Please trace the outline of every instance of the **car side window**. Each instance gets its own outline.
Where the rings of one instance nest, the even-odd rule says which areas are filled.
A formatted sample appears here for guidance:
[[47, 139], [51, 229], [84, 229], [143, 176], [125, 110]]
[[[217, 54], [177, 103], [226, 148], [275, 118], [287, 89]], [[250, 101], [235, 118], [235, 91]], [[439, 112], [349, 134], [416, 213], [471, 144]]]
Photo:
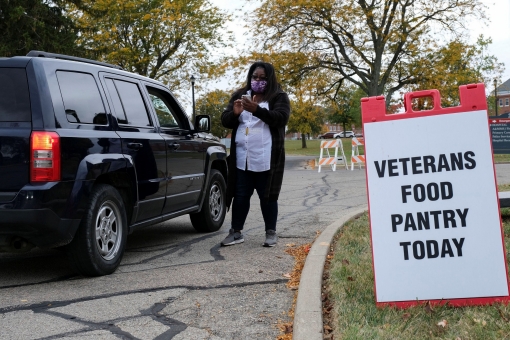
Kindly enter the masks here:
[[145, 104], [138, 85], [134, 83], [116, 79], [112, 80], [116, 91], [115, 92], [109, 83], [107, 78], [107, 84], [110, 94], [112, 97], [113, 103], [119, 123], [143, 127], [152, 126]]
[[157, 89], [151, 87], [147, 87], [151, 101], [156, 113], [161, 127], [166, 128], [184, 128], [182, 123], [178, 116], [173, 110], [168, 97], [169, 96], [165, 96], [163, 92]]
[[64, 105], [67, 120], [72, 123], [107, 125], [108, 123], [104, 106], [97, 84], [94, 78], [91, 74], [65, 71], [57, 71], [56, 73], [58, 82]]
[[106, 86], [110, 95], [112, 103], [111, 104], [116, 116], [119, 123], [122, 124], [127, 124], [128, 122], [124, 112], [120, 98], [112, 78], [106, 78], [105, 80]]

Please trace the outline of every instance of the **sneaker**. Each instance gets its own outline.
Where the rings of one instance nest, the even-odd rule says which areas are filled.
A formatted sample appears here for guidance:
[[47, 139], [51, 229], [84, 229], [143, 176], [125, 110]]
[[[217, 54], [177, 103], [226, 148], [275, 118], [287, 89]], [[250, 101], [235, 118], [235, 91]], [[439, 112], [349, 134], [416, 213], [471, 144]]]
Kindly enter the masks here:
[[274, 230], [266, 230], [266, 237], [265, 241], [263, 245], [265, 247], [272, 247], [276, 245], [278, 237], [277, 238], [276, 231]]
[[226, 246], [233, 245], [244, 242], [244, 238], [242, 233], [240, 232], [242, 231], [234, 231], [234, 229], [230, 229], [229, 231], [229, 235], [221, 242], [221, 246]]

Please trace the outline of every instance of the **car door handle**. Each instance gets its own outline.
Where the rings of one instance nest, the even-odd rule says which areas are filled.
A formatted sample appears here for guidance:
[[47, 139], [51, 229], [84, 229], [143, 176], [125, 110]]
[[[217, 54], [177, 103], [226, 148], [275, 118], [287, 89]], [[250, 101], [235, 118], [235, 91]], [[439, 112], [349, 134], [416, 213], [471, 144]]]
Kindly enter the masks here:
[[129, 143], [128, 142], [127, 147], [131, 149], [138, 150], [142, 148], [143, 146], [143, 144], [141, 143]]
[[174, 150], [175, 150], [179, 149], [180, 145], [179, 143], [169, 143], [168, 146]]

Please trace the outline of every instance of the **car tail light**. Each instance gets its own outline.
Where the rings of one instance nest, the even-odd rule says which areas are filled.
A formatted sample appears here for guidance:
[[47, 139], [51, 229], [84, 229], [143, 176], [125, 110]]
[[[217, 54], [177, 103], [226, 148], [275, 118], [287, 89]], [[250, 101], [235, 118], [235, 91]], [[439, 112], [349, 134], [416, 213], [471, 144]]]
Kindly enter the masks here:
[[31, 147], [30, 178], [31, 182], [40, 182], [59, 181], [61, 176], [60, 169], [60, 157], [61, 159], [60, 150], [60, 139], [58, 134], [54, 132], [47, 132], [33, 131], [31, 137]]

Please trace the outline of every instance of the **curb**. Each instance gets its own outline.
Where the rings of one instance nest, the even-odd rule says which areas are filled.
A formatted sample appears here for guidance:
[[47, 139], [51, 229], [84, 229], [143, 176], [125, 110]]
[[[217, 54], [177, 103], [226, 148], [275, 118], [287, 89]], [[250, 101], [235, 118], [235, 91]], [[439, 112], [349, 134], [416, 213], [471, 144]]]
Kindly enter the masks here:
[[293, 340], [323, 340], [322, 300], [321, 298], [322, 292], [322, 278], [326, 257], [330, 249], [331, 243], [336, 233], [346, 222], [357, 217], [368, 210], [366, 206], [364, 208], [358, 209], [343, 217], [328, 226], [317, 238], [314, 242], [308, 254], [302, 271], [299, 285], [293, 325]]

